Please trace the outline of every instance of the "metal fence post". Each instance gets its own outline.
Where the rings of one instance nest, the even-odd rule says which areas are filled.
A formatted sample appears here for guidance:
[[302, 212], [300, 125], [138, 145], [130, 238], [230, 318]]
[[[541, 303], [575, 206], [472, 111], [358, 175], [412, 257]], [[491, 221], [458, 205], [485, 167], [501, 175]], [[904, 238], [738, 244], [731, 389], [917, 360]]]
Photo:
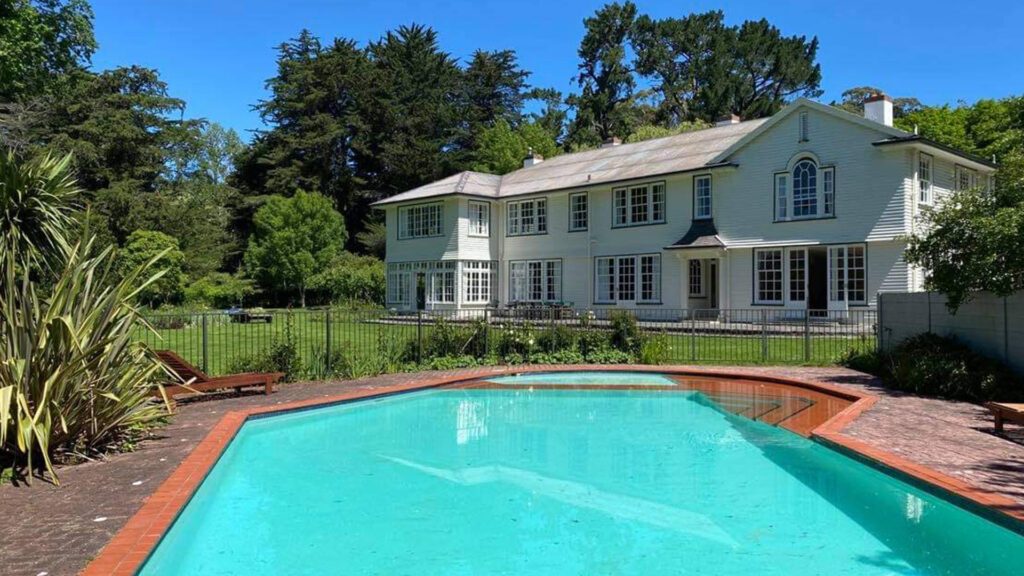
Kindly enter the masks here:
[[696, 339], [695, 324], [696, 320], [692, 312], [689, 314], [690, 332], [690, 358], [691, 362], [696, 362]]
[[202, 370], [209, 373], [208, 354], [209, 356], [208, 345], [208, 335], [207, 314], [202, 312], [201, 317], [202, 352]]
[[417, 364], [423, 363], [422, 362], [422, 310], [418, 310], [417, 313]]
[[766, 362], [768, 358], [768, 345], [767, 322], [767, 310], [763, 309], [761, 311], [761, 319], [762, 361]]
[[483, 338], [484, 336], [483, 358], [479, 358], [482, 360], [488, 356], [490, 351], [489, 333], [490, 331], [490, 322], [489, 320], [490, 312], [488, 308], [484, 308], [484, 324], [483, 328], [484, 332]]
[[804, 316], [804, 359], [805, 363], [809, 363], [811, 359], [811, 349], [810, 326], [809, 317], [810, 319], [810, 311], [806, 310]]
[[332, 355], [331, 338], [332, 334], [331, 323], [331, 309], [328, 307], [325, 311], [325, 355], [324, 370], [325, 370], [324, 377], [331, 373]]

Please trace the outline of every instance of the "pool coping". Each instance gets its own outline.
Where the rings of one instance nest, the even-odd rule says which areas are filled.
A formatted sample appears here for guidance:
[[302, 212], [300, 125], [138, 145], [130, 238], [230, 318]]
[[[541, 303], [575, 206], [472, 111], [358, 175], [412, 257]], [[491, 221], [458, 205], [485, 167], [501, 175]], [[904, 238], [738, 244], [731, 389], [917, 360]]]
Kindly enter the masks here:
[[496, 367], [472, 372], [416, 380], [405, 384], [351, 391], [332, 396], [227, 412], [86, 567], [81, 574], [88, 576], [133, 576], [142, 566], [246, 421], [270, 415], [304, 410], [427, 389], [490, 377], [532, 372], [559, 372], [592, 370], [626, 372], [652, 372], [682, 376], [729, 378], [774, 383], [812, 390], [852, 401], [851, 405], [812, 430], [811, 438], [848, 455], [889, 472], [1019, 533], [1024, 525], [1024, 507], [1009, 497], [988, 491], [842, 434], [843, 430], [878, 401], [878, 397], [818, 381], [748, 372], [741, 369], [730, 370], [641, 365], [576, 365]]

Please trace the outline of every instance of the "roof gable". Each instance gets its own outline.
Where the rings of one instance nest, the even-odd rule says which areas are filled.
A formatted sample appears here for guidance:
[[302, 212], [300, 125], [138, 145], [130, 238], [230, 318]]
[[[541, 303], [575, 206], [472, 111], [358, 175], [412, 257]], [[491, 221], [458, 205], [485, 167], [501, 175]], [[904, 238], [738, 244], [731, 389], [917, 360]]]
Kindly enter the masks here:
[[714, 163], [724, 163], [737, 152], [751, 143], [791, 115], [804, 108], [822, 113], [878, 132], [886, 137], [906, 137], [908, 133], [900, 129], [884, 125], [848, 112], [833, 106], [823, 104], [804, 98], [799, 98], [769, 118], [754, 130], [721, 152], [710, 161]]

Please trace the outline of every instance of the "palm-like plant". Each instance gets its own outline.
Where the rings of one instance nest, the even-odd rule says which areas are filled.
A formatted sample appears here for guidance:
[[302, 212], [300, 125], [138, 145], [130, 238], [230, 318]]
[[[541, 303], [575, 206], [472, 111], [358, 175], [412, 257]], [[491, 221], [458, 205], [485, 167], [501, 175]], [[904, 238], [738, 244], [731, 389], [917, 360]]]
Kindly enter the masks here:
[[12, 257], [28, 265], [50, 264], [60, 260], [54, 256], [68, 249], [67, 232], [72, 226], [72, 213], [79, 209], [81, 193], [68, 169], [71, 161], [71, 155], [58, 158], [47, 155], [25, 162], [19, 162], [13, 151], [0, 154], [0, 258]]
[[[55, 163], [45, 160], [25, 166], [12, 161], [0, 162], [0, 172], [6, 213], [0, 221], [0, 404], [0, 450], [27, 464], [29, 482], [33, 471], [42, 466], [56, 482], [51, 456], [60, 451], [90, 452], [101, 448], [126, 430], [149, 423], [167, 413], [166, 406], [152, 400], [152, 392], [160, 379], [161, 365], [149, 349], [134, 337], [139, 326], [148, 328], [135, 306], [138, 294], [163, 274], [151, 271], [163, 254], [122, 276], [115, 272], [113, 249], [95, 250], [87, 229], [82, 240], [68, 242], [67, 233], [71, 211], [80, 193], [66, 173], [67, 159]], [[45, 295], [33, 280], [37, 267], [47, 267], [55, 280]], [[10, 187], [36, 187], [36, 191], [17, 190]], [[16, 206], [25, 201], [30, 207]]]

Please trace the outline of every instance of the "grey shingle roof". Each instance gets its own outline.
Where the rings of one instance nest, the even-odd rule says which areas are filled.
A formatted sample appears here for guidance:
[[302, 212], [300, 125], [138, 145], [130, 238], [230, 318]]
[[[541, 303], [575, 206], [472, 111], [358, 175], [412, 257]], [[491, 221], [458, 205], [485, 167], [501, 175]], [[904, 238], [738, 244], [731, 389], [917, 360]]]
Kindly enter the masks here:
[[685, 235], [673, 244], [665, 248], [668, 249], [705, 248], [715, 248], [724, 247], [725, 243], [718, 236], [717, 229], [712, 220], [695, 220]]
[[502, 198], [540, 192], [545, 192], [695, 170], [708, 165], [711, 160], [762, 124], [767, 119], [760, 119], [661, 138], [558, 156], [529, 167], [500, 176], [476, 172], [463, 172], [399, 194], [377, 202], [378, 205], [456, 194], [462, 194], [494, 198]]

